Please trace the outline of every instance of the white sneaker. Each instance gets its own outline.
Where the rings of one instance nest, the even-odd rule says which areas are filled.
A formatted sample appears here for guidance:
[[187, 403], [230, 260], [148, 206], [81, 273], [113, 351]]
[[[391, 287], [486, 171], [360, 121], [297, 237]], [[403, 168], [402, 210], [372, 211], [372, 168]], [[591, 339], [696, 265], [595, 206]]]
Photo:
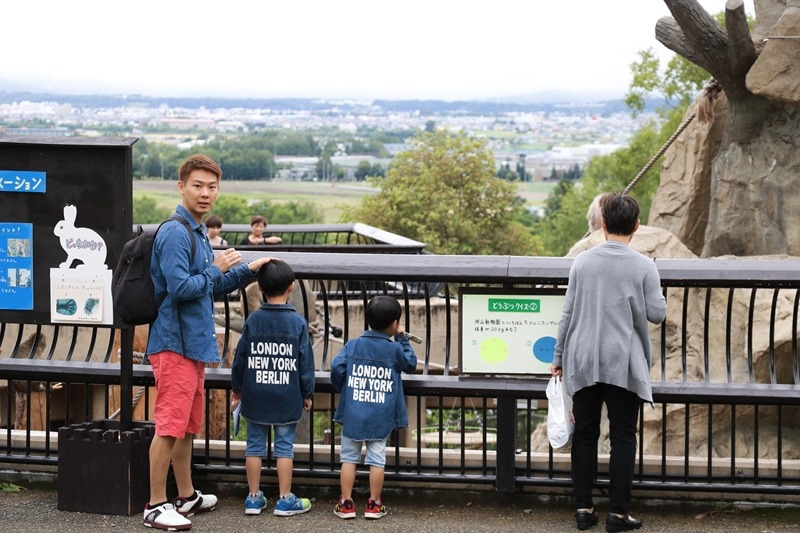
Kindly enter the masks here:
[[146, 506], [143, 514], [144, 526], [167, 531], [185, 531], [191, 529], [192, 525], [191, 521], [179, 514], [173, 505], [169, 503], [165, 503], [161, 505], [151, 508]]
[[177, 497], [174, 501], [174, 505], [178, 513], [186, 517], [190, 517], [199, 513], [213, 511], [217, 505], [218, 499], [214, 494], [202, 494], [199, 490], [195, 490], [196, 497], [192, 499], [188, 499], [181, 497]]

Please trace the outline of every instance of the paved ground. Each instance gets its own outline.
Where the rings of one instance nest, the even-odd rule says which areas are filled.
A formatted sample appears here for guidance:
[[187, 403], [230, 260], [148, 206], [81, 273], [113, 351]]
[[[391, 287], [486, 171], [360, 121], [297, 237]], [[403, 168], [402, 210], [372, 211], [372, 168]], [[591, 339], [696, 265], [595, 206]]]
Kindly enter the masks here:
[[[390, 513], [382, 519], [370, 522], [360, 517], [346, 521], [333, 516], [332, 511], [337, 495], [329, 489], [317, 487], [296, 487], [299, 495], [312, 498], [313, 506], [308, 513], [288, 518], [276, 517], [271, 514], [274, 498], [270, 499], [268, 509], [260, 516], [244, 516], [242, 487], [234, 487], [235, 494], [221, 494], [219, 506], [214, 512], [194, 517], [192, 532], [218, 532], [279, 531], [283, 533], [344, 532], [404, 532], [433, 533], [540, 532], [555, 533], [576, 531], [572, 507], [563, 499], [555, 499], [526, 494], [503, 496], [493, 493], [407, 490], [387, 492], [385, 497]], [[717, 503], [702, 504], [638, 500], [633, 503], [636, 515], [644, 520], [643, 531], [689, 533], [718, 532], [777, 532], [800, 531], [800, 509]], [[137, 532], [150, 531], [143, 527], [141, 516], [113, 516], [63, 511], [57, 511], [57, 494], [53, 486], [39, 485], [16, 492], [0, 492], [0, 533], [55, 531], [69, 533], [93, 531]], [[365, 498], [359, 495], [366, 490], [360, 487], [356, 493], [357, 510], [363, 508]], [[605, 508], [598, 503], [602, 523], [589, 531], [602, 532]]]

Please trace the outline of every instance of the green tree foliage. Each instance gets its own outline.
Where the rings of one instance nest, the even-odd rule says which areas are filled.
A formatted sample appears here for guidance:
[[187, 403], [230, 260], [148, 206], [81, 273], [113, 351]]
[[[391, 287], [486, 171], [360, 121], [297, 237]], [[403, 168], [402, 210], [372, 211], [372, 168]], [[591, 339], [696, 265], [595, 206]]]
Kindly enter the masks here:
[[365, 160], [363, 160], [358, 163], [354, 172], [354, 176], [357, 181], [365, 181], [370, 177], [381, 177], [385, 176], [385, 171], [382, 166], [378, 163], [373, 164]]
[[326, 142], [321, 148], [315, 168], [317, 177], [321, 180], [326, 181], [335, 181], [344, 175], [339, 173], [340, 167], [332, 163], [331, 157], [335, 155], [337, 150], [336, 144], [332, 142]]
[[251, 210], [246, 199], [242, 196], [227, 194], [224, 193], [224, 182], [222, 192], [214, 203], [213, 213], [221, 217], [224, 224], [250, 224], [250, 216], [256, 212]]
[[258, 213], [266, 217], [270, 224], [309, 224], [322, 223], [324, 220], [324, 215], [321, 209], [318, 205], [308, 201], [302, 202], [293, 201], [282, 203], [266, 201], [262, 201], [251, 205], [249, 209], [252, 214]]
[[531, 180], [531, 175], [526, 169], [524, 161], [524, 158], [519, 158], [521, 159], [517, 162], [516, 169], [516, 175], [519, 177], [520, 181], [526, 182]]
[[[397, 132], [363, 129], [356, 137], [338, 130], [323, 130], [317, 132], [319, 140], [310, 134], [268, 130], [230, 136], [219, 134], [208, 136], [203, 134], [187, 137], [185, 141], [195, 140], [204, 143], [181, 149], [172, 144], [151, 142], [142, 139], [133, 145], [133, 175], [135, 179], [148, 179], [153, 178], [176, 179], [179, 166], [190, 155], [201, 151], [221, 164], [224, 179], [251, 180], [273, 179], [282, 165], [277, 164], [274, 156], [322, 157], [323, 161], [319, 166], [319, 177], [325, 176], [329, 179], [343, 179], [346, 170], [330, 163], [330, 159], [341, 145], [347, 153], [361, 153], [384, 157], [390, 156], [383, 143], [402, 143], [411, 134], [406, 131]], [[369, 176], [382, 176], [386, 171], [375, 163]]]
[[[320, 148], [318, 144], [312, 135], [297, 132], [283, 133], [272, 132], [275, 138], [274, 154], [311, 157], [319, 154]], [[269, 131], [264, 134], [269, 134]]]
[[358, 181], [365, 181], [367, 177], [371, 175], [372, 169], [372, 165], [369, 161], [363, 160], [358, 163], [354, 172], [355, 178]]
[[251, 215], [258, 214], [266, 217], [270, 224], [312, 224], [324, 222], [324, 214], [319, 206], [311, 202], [302, 202], [292, 201], [283, 203], [263, 201], [249, 205], [244, 197], [236, 195], [225, 194], [218, 197], [212, 213], [220, 216], [225, 224], [250, 224]]
[[565, 179], [574, 180], [578, 180], [582, 175], [582, 171], [579, 164], [575, 163], [570, 168], [565, 171], [564, 176]]
[[370, 176], [375, 177], [381, 177], [379, 178], [385, 177], [386, 173], [386, 171], [382, 165], [378, 163], [373, 163], [372, 168]]
[[666, 68], [662, 73], [660, 61], [655, 55], [652, 49], [639, 52], [639, 60], [630, 65], [633, 77], [629, 91], [625, 98], [626, 105], [633, 110], [634, 115], [643, 112], [648, 97], [656, 95], [664, 99], [668, 107], [659, 111], [664, 118], [675, 112], [683, 113], [688, 107], [705, 84], [710, 78], [710, 74], [700, 67], [676, 54], [668, 63]]
[[385, 179], [373, 181], [379, 190], [377, 194], [364, 197], [360, 205], [342, 210], [341, 221], [361, 221], [391, 232], [426, 243], [430, 251], [441, 254], [486, 255], [496, 254], [530, 255], [539, 254], [539, 243], [517, 219], [523, 217], [524, 205], [517, 200], [515, 185], [495, 177], [495, 160], [483, 141], [468, 137], [465, 133], [456, 134], [445, 131], [420, 133], [410, 141], [413, 148], [397, 155], [388, 171]]
[[[224, 179], [255, 180], [262, 180], [274, 177], [278, 167], [274, 158], [275, 154], [312, 157], [319, 154], [320, 147], [311, 135], [270, 131], [245, 134], [234, 138], [219, 136], [206, 140], [203, 145], [181, 149], [169, 144], [148, 142], [142, 139], [133, 146], [133, 163], [134, 177], [143, 179], [152, 178], [177, 179], [177, 172], [180, 165], [189, 155], [201, 152], [216, 160], [222, 168]], [[201, 135], [198, 140], [204, 140]]]
[[132, 216], [134, 224], [148, 224], [159, 223], [170, 217], [172, 210], [165, 208], [159, 208], [155, 199], [149, 196], [145, 196], [135, 199], [133, 206]]
[[509, 168], [508, 162], [500, 165], [499, 169], [497, 170], [496, 177], [501, 179], [510, 181], [514, 181], [519, 179], [518, 174]]
[[133, 144], [133, 174], [136, 179], [160, 178], [169, 179], [177, 179], [177, 169], [179, 165], [179, 159], [181, 152], [177, 147], [168, 144], [158, 143], [153, 143], [142, 139]]
[[355, 138], [349, 142], [348, 149], [348, 153], [352, 155], [357, 154], [372, 155], [378, 157], [386, 157], [388, 154], [383, 145], [379, 140], [374, 138], [371, 139]]
[[[684, 58], [676, 54], [668, 61], [666, 68], [662, 71], [660, 62], [651, 49], [638, 52], [639, 60], [631, 64], [632, 79], [629, 92], [625, 98], [626, 105], [633, 110], [635, 114], [642, 112], [645, 106], [647, 98], [654, 95], [659, 96], [667, 102], [668, 108], [659, 110], [666, 120], [675, 122], [674, 113], [683, 114], [705, 84], [711, 77], [707, 71]], [[712, 16], [719, 26], [725, 29], [725, 11], [720, 11]], [[748, 15], [748, 25], [752, 31], [755, 20], [752, 16]]]
[[[579, 183], [573, 186], [571, 181], [562, 180], [548, 198], [545, 217], [534, 226], [534, 233], [540, 237], [545, 251], [548, 255], [561, 256], [566, 254], [575, 242], [581, 239], [587, 231], [586, 212], [594, 197], [601, 192], [620, 192], [626, 188], [661, 147], [671, 131], [660, 132], [655, 124], [651, 124], [638, 131], [627, 148], [622, 148], [608, 155], [595, 157], [590, 160]], [[656, 164], [641, 178], [630, 192], [640, 204], [642, 222], [647, 220], [652, 199], [658, 186], [659, 166]]]
[[[676, 54], [663, 69], [652, 49], [639, 51], [639, 60], [631, 65], [632, 79], [626, 103], [635, 115], [644, 111], [648, 98], [655, 96], [662, 98], [668, 104], [659, 111], [660, 125], [650, 123], [637, 132], [627, 147], [605, 156], [594, 157], [587, 165], [578, 185], [574, 187], [557, 187], [549, 199], [545, 218], [535, 224], [534, 233], [540, 237], [546, 253], [557, 256], [566, 254], [570, 247], [587, 232], [586, 212], [593, 198], [601, 192], [622, 192], [661, 148], [680, 125], [688, 107], [694, 100], [710, 77], [706, 71]], [[659, 184], [659, 164], [657, 160], [651, 168], [629, 191], [640, 203], [642, 223], [646, 223], [652, 200]], [[717, 14], [717, 20], [721, 25], [725, 14]]]

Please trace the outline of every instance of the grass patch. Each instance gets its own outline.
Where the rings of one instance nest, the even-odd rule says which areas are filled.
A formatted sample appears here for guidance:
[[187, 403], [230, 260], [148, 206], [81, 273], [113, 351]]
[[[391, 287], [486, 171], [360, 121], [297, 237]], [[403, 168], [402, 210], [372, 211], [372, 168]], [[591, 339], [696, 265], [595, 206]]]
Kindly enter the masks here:
[[15, 484], [3, 482], [4, 483], [0, 483], [0, 492], [6, 493], [19, 492], [21, 491], [21, 487]]
[[[250, 204], [267, 200], [271, 202], [310, 202], [320, 207], [324, 217], [324, 223], [336, 223], [344, 206], [358, 206], [364, 196], [374, 194], [375, 190], [368, 183], [358, 182], [332, 183], [328, 182], [241, 181], [227, 181], [223, 180], [220, 187], [220, 194], [243, 196]], [[151, 180], [133, 180], [133, 197], [134, 201], [144, 196], [148, 196], [154, 199], [158, 207], [173, 210], [181, 201], [177, 189], [177, 182], [173, 180]], [[555, 183], [527, 182], [518, 184], [519, 192], [529, 205], [542, 206]]]
[[[223, 180], [220, 187], [220, 194], [241, 196], [250, 204], [267, 200], [274, 203], [289, 202], [310, 202], [320, 207], [324, 217], [324, 223], [333, 223], [337, 222], [343, 206], [359, 205], [363, 196], [374, 193], [374, 189], [363, 183], [338, 183], [333, 185], [329, 182], [230, 181]], [[133, 180], [133, 200], [146, 196], [153, 198], [158, 207], [172, 210], [180, 201], [176, 180]]]
[[764, 519], [784, 523], [800, 524], [800, 508], [792, 506], [794, 507], [770, 507], [756, 508], [745, 511], [746, 515], [755, 519]]

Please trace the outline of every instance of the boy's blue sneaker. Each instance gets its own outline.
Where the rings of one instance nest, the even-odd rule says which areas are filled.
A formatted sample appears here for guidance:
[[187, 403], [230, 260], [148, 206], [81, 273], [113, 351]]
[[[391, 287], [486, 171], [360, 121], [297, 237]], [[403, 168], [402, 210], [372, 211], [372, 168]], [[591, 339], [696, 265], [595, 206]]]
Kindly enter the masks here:
[[303, 498], [297, 498], [293, 493], [289, 493], [288, 495], [279, 499], [276, 503], [273, 514], [277, 516], [290, 516], [307, 512], [311, 507], [311, 503], [309, 499]]
[[261, 490], [255, 495], [248, 495], [245, 502], [245, 514], [252, 515], [256, 515], [260, 514], [262, 510], [267, 506], [267, 501]]

